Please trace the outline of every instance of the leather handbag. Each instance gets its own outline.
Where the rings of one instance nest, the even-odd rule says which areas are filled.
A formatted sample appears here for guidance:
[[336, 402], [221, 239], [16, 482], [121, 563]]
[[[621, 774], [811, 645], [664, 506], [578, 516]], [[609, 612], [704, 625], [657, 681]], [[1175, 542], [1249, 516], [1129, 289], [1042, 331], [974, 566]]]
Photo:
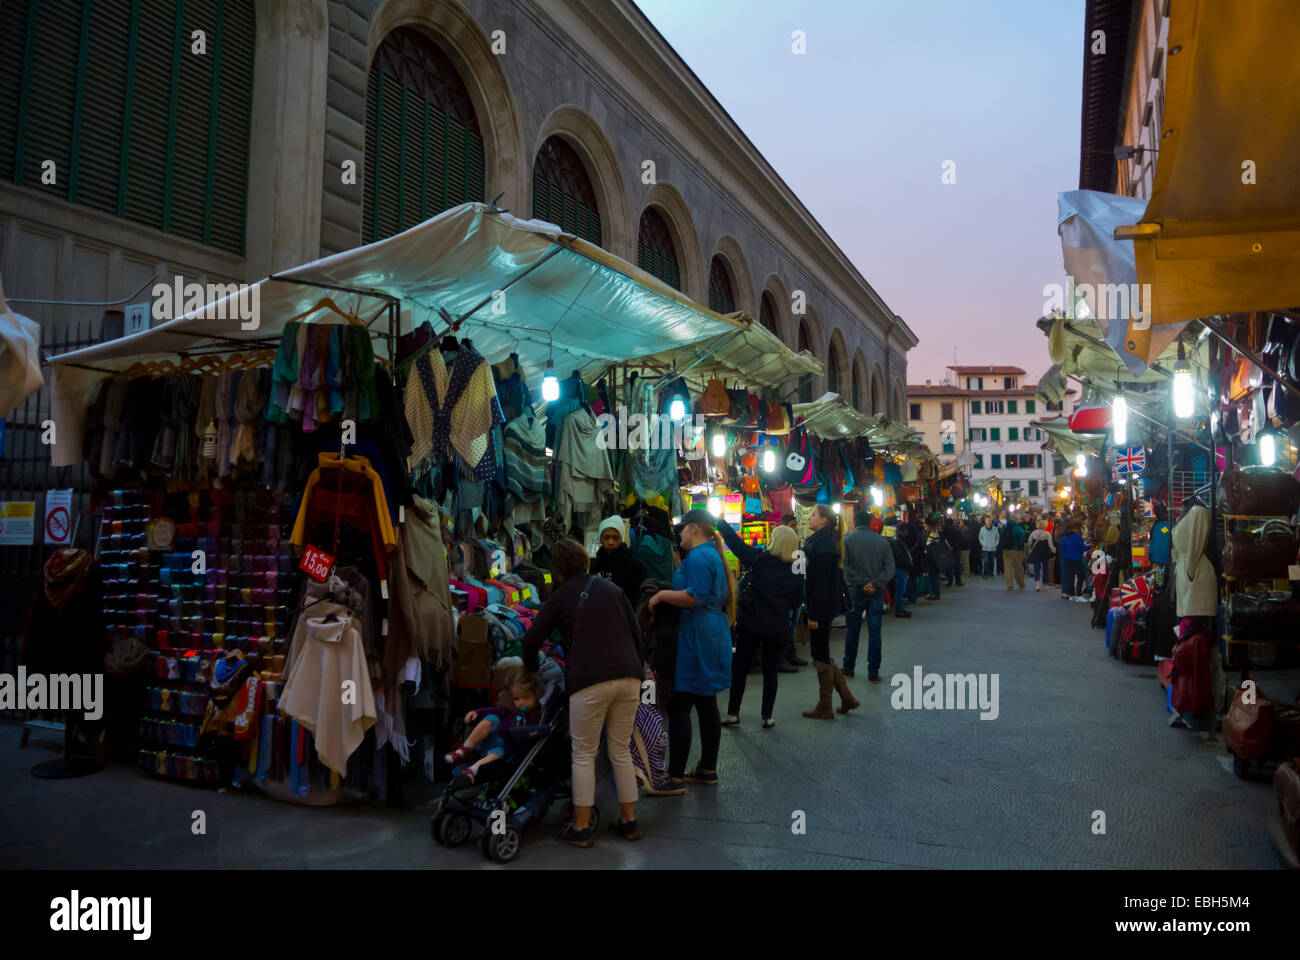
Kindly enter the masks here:
[[770, 435], [780, 436], [789, 434], [791, 430], [791, 419], [786, 405], [776, 401], [766, 401], [767, 414], [765, 432]]
[[707, 417], [725, 417], [731, 412], [731, 400], [722, 381], [714, 377], [709, 382], [700, 400], [700, 413]]
[[1230, 577], [1271, 579], [1287, 577], [1289, 565], [1294, 563], [1300, 546], [1295, 530], [1290, 524], [1279, 520], [1268, 520], [1258, 532], [1246, 531], [1231, 531], [1226, 534], [1222, 555], [1223, 573]]
[[742, 389], [727, 389], [730, 403], [728, 413], [723, 422], [739, 427], [752, 427], [754, 418], [751, 414], [748, 391]]
[[1300, 602], [1292, 601], [1290, 593], [1283, 591], [1258, 594], [1239, 592], [1230, 594], [1226, 609], [1226, 628], [1235, 640], [1255, 639], [1262, 642], [1272, 637], [1294, 636], [1300, 628]]
[[1278, 814], [1281, 824], [1283, 836], [1287, 843], [1293, 863], [1300, 863], [1300, 759], [1293, 759], [1280, 764], [1274, 774], [1273, 782], [1277, 801]]
[[1293, 516], [1300, 507], [1300, 482], [1283, 470], [1272, 467], [1253, 466], [1244, 468], [1234, 467], [1225, 472], [1220, 480], [1219, 500], [1227, 514], [1285, 517]]
[[1261, 759], [1268, 754], [1273, 722], [1272, 704], [1257, 693], [1249, 704], [1244, 699], [1245, 691], [1239, 687], [1234, 693], [1232, 703], [1223, 726], [1225, 745], [1233, 753], [1245, 759]]

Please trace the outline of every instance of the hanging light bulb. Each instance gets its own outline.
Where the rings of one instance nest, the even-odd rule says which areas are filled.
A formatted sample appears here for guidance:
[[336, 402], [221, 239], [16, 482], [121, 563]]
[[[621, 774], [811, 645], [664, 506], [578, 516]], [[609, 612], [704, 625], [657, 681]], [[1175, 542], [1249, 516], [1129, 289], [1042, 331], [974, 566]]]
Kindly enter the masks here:
[[1074, 472], [1076, 477], [1083, 477], [1087, 475], [1087, 469], [1086, 458], [1083, 453], [1079, 453], [1076, 457], [1076, 468]]
[[545, 373], [542, 385], [542, 395], [544, 400], [549, 403], [558, 400], [560, 393], [558, 380], [554, 373], [553, 360], [548, 359]]
[[775, 471], [776, 467], [776, 456], [774, 450], [769, 447], [763, 452], [762, 465], [762, 469], [767, 473], [771, 473]]
[[715, 517], [720, 517], [722, 513], [722, 502], [720, 498], [716, 496], [710, 496], [707, 500], [707, 511]]
[[711, 447], [712, 455], [716, 458], [720, 458], [724, 457], [727, 451], [727, 447], [725, 435], [720, 431], [714, 433], [711, 440]]
[[1127, 440], [1128, 407], [1125, 397], [1116, 395], [1112, 403], [1112, 413], [1113, 441], [1116, 446], [1126, 446]]
[[679, 398], [674, 397], [670, 403], [669, 412], [670, 418], [674, 421], [681, 421], [685, 416], [686, 411], [684, 402]]
[[842, 508], [841, 503], [835, 501], [832, 505], [832, 509], [834, 513], [839, 514]]
[[947, 511], [947, 515], [951, 516], [953, 513], [953, 509], [952, 507], [948, 507], [946, 513]]
[[870, 494], [873, 505], [877, 507], [883, 507], [883, 492], [881, 488], [874, 485], [870, 487]]
[[1186, 419], [1192, 417], [1195, 411], [1195, 403], [1194, 386], [1190, 369], [1186, 361], [1184, 347], [1180, 341], [1178, 348], [1178, 356], [1174, 371], [1172, 388], [1173, 396], [1174, 414], [1179, 419]]
[[1264, 433], [1259, 438], [1260, 462], [1262, 466], [1272, 466], [1276, 460], [1276, 442], [1273, 433]]

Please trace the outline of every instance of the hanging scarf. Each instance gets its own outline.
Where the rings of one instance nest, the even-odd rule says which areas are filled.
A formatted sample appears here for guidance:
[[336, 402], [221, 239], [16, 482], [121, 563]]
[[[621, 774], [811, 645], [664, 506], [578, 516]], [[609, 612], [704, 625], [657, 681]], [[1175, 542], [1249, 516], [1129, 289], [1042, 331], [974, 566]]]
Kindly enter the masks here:
[[317, 391], [321, 385], [320, 348], [321, 335], [326, 331], [319, 325], [310, 323], [307, 327], [305, 348], [301, 355], [301, 364], [299, 376], [299, 385], [301, 396], [302, 427], [304, 432], [314, 432], [317, 426]]
[[303, 390], [301, 384], [301, 365], [307, 350], [308, 333], [310, 324], [299, 323], [295, 335], [295, 343], [293, 357], [293, 370], [288, 401], [286, 405], [287, 415], [295, 419], [301, 419], [303, 412]]
[[274, 423], [282, 423], [286, 421], [292, 387], [297, 380], [298, 362], [298, 344], [297, 335], [301, 324], [298, 320], [287, 324], [281, 336], [273, 368], [273, 386], [268, 415], [268, 420]]
[[199, 400], [198, 396], [199, 378], [193, 375], [185, 375], [178, 378], [176, 393], [176, 405], [175, 416], [177, 420], [173, 474], [180, 480], [188, 480], [193, 477], [195, 468], [194, 424]]
[[55, 551], [45, 563], [43, 572], [45, 596], [57, 614], [61, 615], [68, 601], [81, 590], [94, 559], [87, 551], [75, 548], [60, 548]]
[[238, 424], [230, 449], [229, 464], [234, 467], [241, 458], [254, 463], [257, 458], [256, 436], [257, 424], [263, 410], [263, 400], [260, 387], [260, 378], [256, 371], [245, 371], [240, 381], [235, 400], [235, 419]]

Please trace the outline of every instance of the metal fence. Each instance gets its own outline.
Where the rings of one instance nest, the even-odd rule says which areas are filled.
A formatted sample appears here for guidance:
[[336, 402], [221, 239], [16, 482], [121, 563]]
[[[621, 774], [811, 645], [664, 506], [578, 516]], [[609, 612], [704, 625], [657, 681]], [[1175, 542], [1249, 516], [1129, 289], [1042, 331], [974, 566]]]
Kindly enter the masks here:
[[[51, 467], [51, 449], [44, 441], [44, 422], [50, 419], [49, 365], [44, 366], [46, 386], [15, 408], [5, 420], [0, 458], [0, 502], [29, 501], [35, 504], [34, 536], [31, 545], [0, 545], [0, 672], [15, 673], [33, 600], [42, 586], [42, 566], [55, 547], [45, 545], [45, 498], [48, 490], [73, 490], [69, 513], [73, 531], [72, 544], [88, 549], [94, 547], [89, 510], [90, 477], [84, 461], [72, 467]], [[60, 340], [42, 340], [42, 355], [57, 355], [100, 342], [93, 337], [91, 321], [63, 327]], [[0, 717], [11, 718], [21, 715], [0, 711]]]

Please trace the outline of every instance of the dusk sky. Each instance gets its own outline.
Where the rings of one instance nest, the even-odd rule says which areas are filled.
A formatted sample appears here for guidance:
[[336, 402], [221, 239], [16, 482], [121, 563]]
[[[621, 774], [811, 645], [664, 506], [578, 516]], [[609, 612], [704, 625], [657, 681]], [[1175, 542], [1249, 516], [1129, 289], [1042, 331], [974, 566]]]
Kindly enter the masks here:
[[[1013, 363], [1037, 380], [1049, 365], [1046, 340], [1033, 324], [1043, 312], [1043, 285], [1064, 282], [1061, 250], [1055, 230], [1058, 191], [1077, 189], [1084, 0], [817, 0], [811, 3], [773, 0], [637, 0], [639, 5], [896, 314], [901, 315], [921, 340], [908, 357], [908, 382], [941, 379], [955, 355], [962, 364]], [[799, 29], [807, 35], [807, 54], [791, 53], [791, 33]], [[943, 163], [956, 163], [956, 184], [941, 183]]]

